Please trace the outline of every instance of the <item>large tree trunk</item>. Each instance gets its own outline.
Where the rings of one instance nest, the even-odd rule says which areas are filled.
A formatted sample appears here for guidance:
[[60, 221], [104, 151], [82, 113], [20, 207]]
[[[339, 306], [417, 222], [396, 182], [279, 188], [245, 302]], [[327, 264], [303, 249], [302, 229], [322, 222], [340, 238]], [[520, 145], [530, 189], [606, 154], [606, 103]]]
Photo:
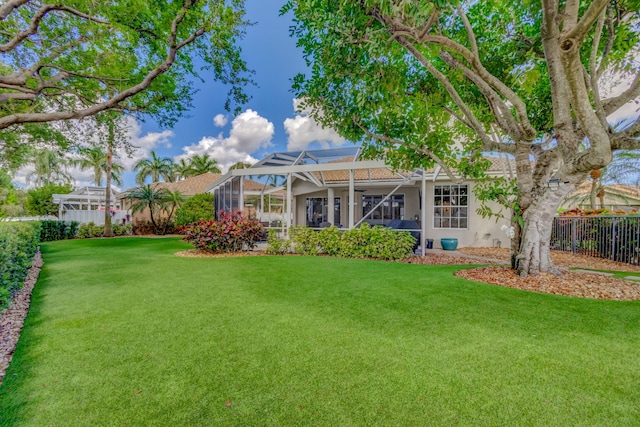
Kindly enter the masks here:
[[[516, 228], [516, 237], [512, 242], [512, 267], [517, 270], [521, 277], [543, 273], [559, 274], [559, 270], [554, 266], [551, 258], [550, 245], [554, 217], [560, 204], [576, 185], [566, 182], [557, 189], [544, 188], [539, 197], [535, 197], [533, 202], [523, 213], [523, 225], [519, 236]], [[571, 181], [580, 183], [584, 178], [575, 176]]]

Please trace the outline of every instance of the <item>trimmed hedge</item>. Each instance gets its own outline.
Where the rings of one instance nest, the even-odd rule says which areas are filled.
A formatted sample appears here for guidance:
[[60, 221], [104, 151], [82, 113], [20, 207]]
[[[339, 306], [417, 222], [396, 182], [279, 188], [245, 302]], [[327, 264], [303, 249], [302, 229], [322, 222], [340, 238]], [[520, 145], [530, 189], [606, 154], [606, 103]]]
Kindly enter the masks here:
[[76, 221], [67, 222], [58, 220], [43, 220], [41, 223], [40, 241], [45, 242], [76, 238], [78, 231], [79, 223]]
[[0, 223], [0, 310], [6, 308], [11, 299], [11, 295], [21, 288], [37, 251], [41, 230], [41, 226], [39, 222], [18, 222], [16, 223]]
[[322, 253], [333, 256], [352, 258], [365, 258], [389, 260], [399, 260], [413, 255], [413, 249], [416, 239], [407, 231], [399, 231], [379, 226], [371, 227], [365, 223], [358, 228], [342, 231], [334, 227], [325, 228], [318, 232], [306, 227], [299, 226], [291, 228], [290, 233], [293, 249], [298, 253], [306, 255], [315, 255]]
[[[102, 237], [104, 233], [104, 225], [97, 225], [92, 222], [80, 224], [77, 234], [78, 237], [83, 239], [88, 238]], [[131, 224], [112, 224], [111, 228], [113, 236], [119, 236], [132, 235], [133, 231], [133, 228]]]

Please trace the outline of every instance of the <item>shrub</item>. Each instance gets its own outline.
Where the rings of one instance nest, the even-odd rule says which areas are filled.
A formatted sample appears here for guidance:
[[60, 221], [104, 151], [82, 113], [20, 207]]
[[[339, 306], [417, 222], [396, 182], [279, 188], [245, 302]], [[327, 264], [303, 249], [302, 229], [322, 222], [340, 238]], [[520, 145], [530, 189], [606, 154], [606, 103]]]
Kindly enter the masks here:
[[87, 238], [102, 237], [104, 232], [104, 226], [95, 224], [92, 222], [88, 222], [90, 223], [85, 223], [80, 225], [77, 234], [79, 238]]
[[119, 236], [132, 235], [133, 229], [132, 225], [130, 224], [112, 224], [112, 234], [115, 236]]
[[162, 218], [156, 221], [155, 227], [151, 221], [137, 221], [133, 224], [132, 233], [135, 235], [152, 235], [150, 234], [160, 235], [173, 234], [177, 232], [177, 228], [172, 220], [167, 218]]
[[4, 223], [0, 224], [0, 308], [5, 308], [10, 299], [11, 294], [20, 289], [31, 265], [34, 256], [37, 250], [40, 234], [40, 222], [31, 222], [29, 223]]
[[76, 237], [78, 231], [79, 223], [75, 221], [68, 222], [55, 220], [43, 220], [41, 223], [41, 228], [40, 241], [44, 242], [49, 241], [53, 241], [67, 239], [72, 239]]
[[283, 255], [289, 251], [291, 246], [291, 241], [287, 239], [283, 239], [278, 237], [276, 230], [272, 229], [268, 231], [267, 240], [267, 244], [266, 253], [273, 255]]
[[371, 227], [364, 223], [361, 227], [342, 232], [335, 227], [330, 227], [317, 232], [309, 228], [301, 227], [292, 227], [291, 232], [291, 238], [293, 242], [295, 251], [302, 254], [315, 255], [320, 251], [328, 255], [353, 258], [366, 258], [390, 260], [398, 260], [412, 255], [415, 239], [408, 231], [398, 231], [379, 226]]
[[213, 194], [207, 193], [202, 194], [197, 194], [185, 201], [180, 208], [177, 209], [175, 213], [175, 225], [178, 227], [202, 221], [214, 220], [214, 207], [213, 209], [214, 198]]
[[363, 224], [361, 227], [345, 231], [342, 235], [340, 256], [359, 258], [369, 258], [391, 260], [398, 260], [412, 255], [415, 242], [415, 238], [407, 231], [399, 231], [384, 227], [378, 226], [373, 227]]
[[232, 213], [220, 212], [219, 219], [215, 220], [203, 221], [185, 226], [182, 230], [184, 236], [183, 240], [189, 242], [196, 248], [216, 253], [231, 252], [238, 252], [245, 248], [252, 249], [256, 246], [256, 242], [264, 238], [264, 229], [259, 222], [249, 220], [243, 216], [240, 212]]
[[318, 238], [319, 233], [312, 229], [302, 226], [298, 226], [290, 228], [290, 236], [295, 252], [304, 255], [318, 255], [318, 247], [319, 243]]

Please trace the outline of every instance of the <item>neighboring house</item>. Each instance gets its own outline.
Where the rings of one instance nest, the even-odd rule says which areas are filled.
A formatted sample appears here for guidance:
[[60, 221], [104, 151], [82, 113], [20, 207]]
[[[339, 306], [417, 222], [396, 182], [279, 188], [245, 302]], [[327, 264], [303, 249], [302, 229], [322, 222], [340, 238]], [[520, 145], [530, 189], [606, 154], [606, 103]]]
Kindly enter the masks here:
[[[151, 184], [156, 190], [165, 189], [172, 192], [178, 191], [186, 198], [199, 194], [205, 193], [208, 187], [214, 182], [219, 179], [222, 175], [208, 172], [200, 175], [191, 177], [175, 182], [159, 182]], [[250, 196], [254, 197], [260, 195], [264, 191], [268, 191], [273, 187], [248, 179], [244, 179], [245, 197], [251, 202]], [[245, 215], [260, 219], [259, 207], [246, 202], [244, 209]], [[148, 207], [143, 210], [135, 213], [133, 217], [133, 222], [145, 222], [150, 221], [150, 217]], [[130, 208], [132, 201], [127, 198], [132, 189], [129, 189], [119, 195], [119, 200], [121, 200], [124, 206]], [[166, 218], [167, 213], [162, 211], [154, 215], [155, 219]], [[282, 199], [282, 195], [280, 195], [280, 200]]]
[[[359, 160], [359, 147], [322, 150], [311, 150], [271, 154], [250, 168], [230, 171], [215, 181], [207, 190], [215, 195], [216, 210], [243, 210], [244, 176], [282, 176], [282, 184], [269, 192], [285, 191], [284, 224], [285, 234], [290, 226], [305, 226], [317, 228], [333, 225], [347, 229], [356, 227], [365, 222], [374, 225], [386, 225], [394, 219], [417, 219], [423, 239], [434, 239], [435, 247], [440, 247], [440, 238], [457, 238], [460, 246], [499, 246], [508, 247], [510, 241], [500, 227], [509, 224], [509, 220], [480, 217], [475, 210], [481, 205], [472, 194], [473, 180], [453, 183], [439, 168], [424, 171], [420, 168], [410, 172], [394, 171], [382, 161]], [[493, 158], [491, 168], [486, 172], [490, 176], [505, 176], [506, 168], [499, 158]]]
[[[629, 212], [640, 210], [640, 187], [621, 184], [603, 185], [604, 194], [600, 197], [596, 197], [596, 209], [604, 208], [610, 210], [623, 210]], [[571, 210], [576, 208], [584, 210], [591, 209], [590, 197], [592, 184], [591, 181], [585, 181], [564, 200], [559, 209], [563, 211]]]
[[[68, 194], [53, 194], [53, 203], [59, 205], [58, 219], [65, 221], [77, 221], [81, 223], [87, 223], [92, 222], [98, 225], [104, 225], [105, 213], [105, 199], [106, 189], [103, 187], [96, 187], [87, 186], [78, 189]], [[110, 208], [112, 223], [128, 223], [131, 219], [130, 212], [122, 208], [120, 200], [118, 198], [120, 193], [112, 190], [111, 195]]]

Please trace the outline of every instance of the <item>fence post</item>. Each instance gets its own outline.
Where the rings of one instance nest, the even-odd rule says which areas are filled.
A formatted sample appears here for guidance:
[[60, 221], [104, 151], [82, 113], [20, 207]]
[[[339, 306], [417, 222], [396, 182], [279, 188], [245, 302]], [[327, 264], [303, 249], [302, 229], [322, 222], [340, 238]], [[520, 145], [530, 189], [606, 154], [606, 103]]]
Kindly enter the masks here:
[[616, 250], [617, 230], [617, 226], [618, 218], [613, 216], [612, 221], [612, 243], [611, 256], [611, 260], [617, 261]]
[[577, 228], [576, 224], [577, 218], [571, 218], [571, 243], [572, 253], [576, 253], [577, 241]]

